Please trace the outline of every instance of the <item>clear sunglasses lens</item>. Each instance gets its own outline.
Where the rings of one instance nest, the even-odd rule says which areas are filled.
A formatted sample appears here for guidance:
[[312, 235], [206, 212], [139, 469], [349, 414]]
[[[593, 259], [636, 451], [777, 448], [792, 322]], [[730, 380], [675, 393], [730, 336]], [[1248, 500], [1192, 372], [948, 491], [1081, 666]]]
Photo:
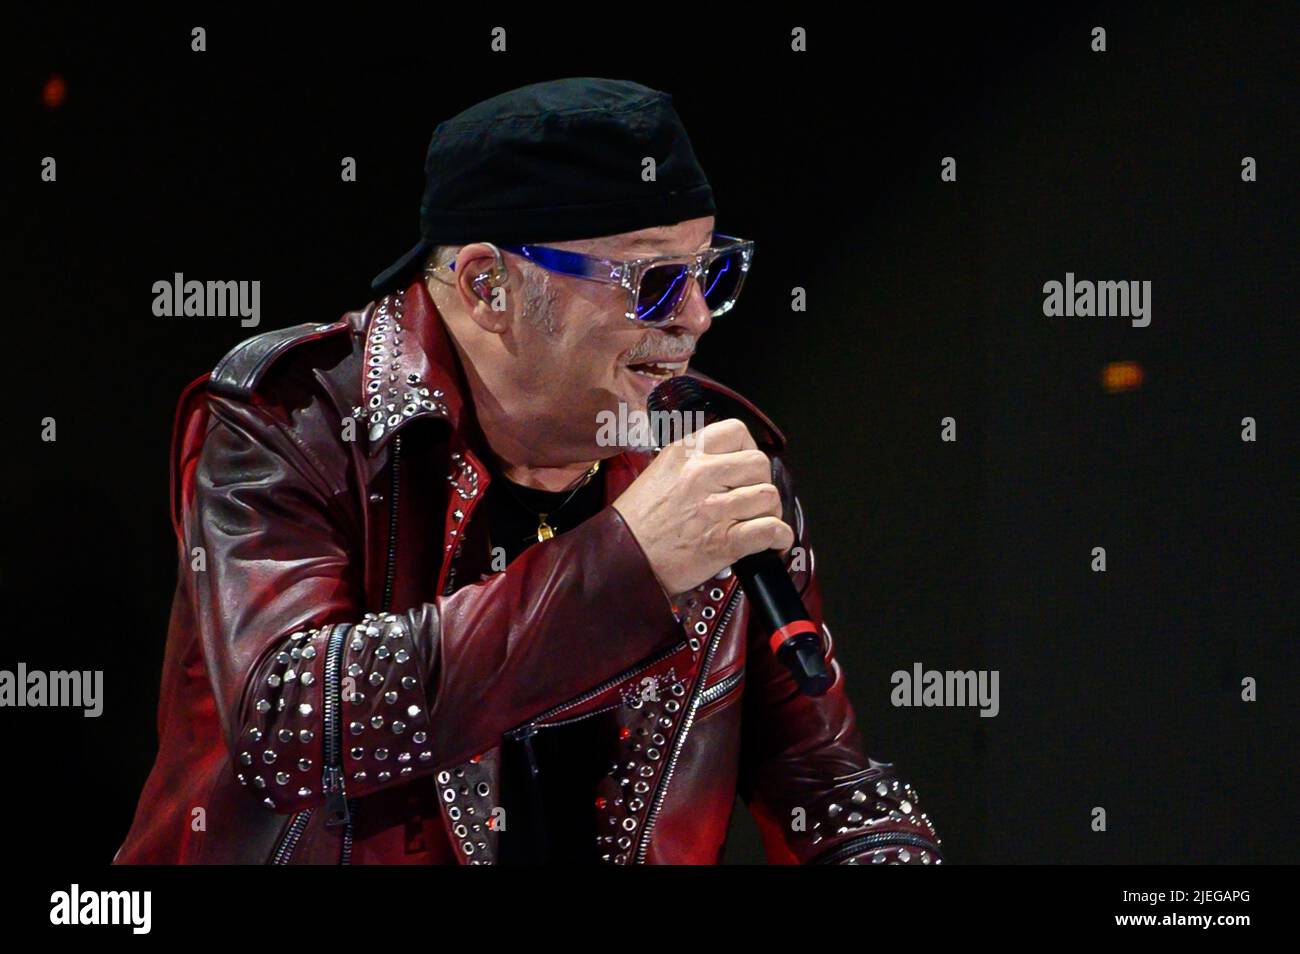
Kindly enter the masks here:
[[689, 271], [686, 266], [675, 264], [653, 265], [643, 273], [636, 305], [636, 316], [639, 321], [652, 322], [666, 320], [674, 315], [683, 299], [689, 284]]
[[739, 289], [742, 272], [743, 256], [737, 251], [719, 256], [709, 265], [701, 279], [706, 304], [715, 315], [726, 309], [735, 299]]

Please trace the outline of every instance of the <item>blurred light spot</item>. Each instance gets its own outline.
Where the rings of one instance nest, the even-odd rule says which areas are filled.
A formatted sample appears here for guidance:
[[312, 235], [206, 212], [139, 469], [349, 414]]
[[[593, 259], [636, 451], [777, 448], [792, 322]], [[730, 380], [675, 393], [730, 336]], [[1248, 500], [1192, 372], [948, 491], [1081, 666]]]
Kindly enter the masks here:
[[62, 105], [65, 99], [67, 89], [66, 82], [60, 74], [55, 73], [51, 75], [44, 85], [42, 96], [42, 101], [47, 108], [56, 109]]
[[1121, 361], [1107, 363], [1102, 370], [1102, 384], [1105, 391], [1111, 394], [1137, 390], [1142, 386], [1144, 379], [1144, 371], [1139, 363], [1131, 361]]

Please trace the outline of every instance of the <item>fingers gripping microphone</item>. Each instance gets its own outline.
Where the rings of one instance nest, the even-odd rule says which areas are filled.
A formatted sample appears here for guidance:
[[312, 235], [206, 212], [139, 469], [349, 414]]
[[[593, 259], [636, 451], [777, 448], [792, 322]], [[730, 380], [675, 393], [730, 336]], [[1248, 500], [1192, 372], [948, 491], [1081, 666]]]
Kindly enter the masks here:
[[[790, 672], [802, 694], [819, 697], [830, 688], [833, 678], [825, 662], [819, 631], [806, 609], [779, 555], [771, 549], [743, 557], [731, 566], [751, 604], [756, 619], [766, 632], [771, 649]], [[712, 397], [696, 379], [681, 375], [659, 384], [647, 398], [650, 413], [679, 412], [684, 423], [696, 419], [695, 412], [700, 412], [707, 423], [736, 416], [745, 422], [746, 415], [741, 408], [731, 409], [723, 396]], [[665, 433], [668, 429], [653, 427], [652, 432]]]

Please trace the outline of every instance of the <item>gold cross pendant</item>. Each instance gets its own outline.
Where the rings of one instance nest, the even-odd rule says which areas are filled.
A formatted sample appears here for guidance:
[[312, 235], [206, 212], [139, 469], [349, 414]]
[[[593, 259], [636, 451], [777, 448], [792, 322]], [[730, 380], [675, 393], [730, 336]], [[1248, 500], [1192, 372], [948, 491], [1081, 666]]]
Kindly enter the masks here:
[[551, 539], [555, 536], [554, 530], [546, 521], [547, 513], [538, 514], [539, 520], [536, 537], [539, 542], [542, 542]]

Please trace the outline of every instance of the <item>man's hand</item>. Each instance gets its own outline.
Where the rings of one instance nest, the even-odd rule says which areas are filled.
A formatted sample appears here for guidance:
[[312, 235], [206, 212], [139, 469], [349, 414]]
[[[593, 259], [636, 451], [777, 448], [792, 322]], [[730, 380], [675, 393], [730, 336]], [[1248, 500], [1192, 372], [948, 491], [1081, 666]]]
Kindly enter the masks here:
[[771, 481], [771, 463], [740, 420], [730, 419], [712, 423], [684, 440], [665, 446], [654, 460], [613, 504], [645, 553], [656, 576], [669, 595], [689, 591], [741, 557], [768, 549], [787, 550], [794, 544], [793, 530], [780, 519], [782, 503], [778, 489]]

